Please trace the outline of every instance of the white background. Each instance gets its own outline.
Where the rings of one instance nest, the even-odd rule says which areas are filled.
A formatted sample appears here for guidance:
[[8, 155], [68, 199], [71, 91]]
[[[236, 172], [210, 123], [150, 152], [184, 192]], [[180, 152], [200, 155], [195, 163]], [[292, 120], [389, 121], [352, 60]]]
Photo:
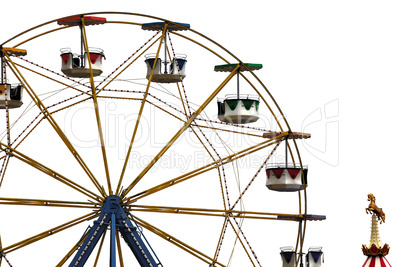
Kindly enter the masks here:
[[183, 1], [102, 1], [39, 1], [2, 2], [0, 21], [1, 42], [26, 29], [46, 21], [73, 14], [96, 11], [122, 11], [146, 14], [181, 22], [190, 23], [192, 28], [206, 35], [226, 47], [243, 61], [261, 63], [265, 66], [257, 75], [267, 85], [286, 115], [293, 130], [310, 132], [313, 138], [300, 145], [304, 149], [303, 161], [309, 165], [309, 180], [308, 197], [309, 213], [327, 215], [327, 221], [308, 223], [306, 246], [322, 246], [325, 253], [325, 266], [361, 266], [365, 259], [361, 252], [361, 245], [368, 243], [370, 231], [370, 216], [365, 214], [368, 193], [374, 193], [377, 198], [377, 204], [385, 210], [387, 216], [386, 223], [380, 226], [381, 239], [392, 247], [387, 260], [397, 267], [401, 248], [400, 208], [400, 152], [402, 148], [400, 140], [400, 98], [402, 66], [402, 4], [398, 1], [344, 0], [332, 1]]

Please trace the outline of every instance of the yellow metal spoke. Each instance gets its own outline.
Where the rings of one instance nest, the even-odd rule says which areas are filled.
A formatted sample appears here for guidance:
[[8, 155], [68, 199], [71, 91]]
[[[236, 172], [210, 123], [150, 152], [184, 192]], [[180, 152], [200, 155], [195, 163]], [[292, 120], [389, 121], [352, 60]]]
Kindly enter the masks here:
[[[99, 259], [99, 257], [101, 253], [102, 248], [104, 243], [104, 240], [106, 236], [106, 231], [104, 231], [101, 239], [98, 251], [95, 259], [94, 266], [95, 267], [96, 267]], [[115, 237], [110, 237], [113, 238]]]
[[205, 263], [212, 264], [214, 263], [220, 266], [225, 267], [222, 263], [216, 262], [214, 259], [190, 246], [180, 240], [150, 224], [142, 220], [135, 216], [134, 217], [134, 218], [137, 224], [150, 231], [167, 241], [183, 250], [193, 256], [205, 262]]
[[191, 116], [183, 126], [161, 150], [147, 166], [124, 191], [122, 194], [123, 197], [127, 195], [131, 190], [144, 176], [154, 165], [164, 154], [173, 144], [190, 125], [194, 120], [217, 95], [231, 79], [236, 73], [240, 65], [238, 65], [218, 87], [208, 98]]
[[120, 267], [124, 267], [123, 255], [121, 247], [120, 238], [119, 233], [118, 235], [118, 231], [116, 231], [116, 237], [115, 235], [118, 252], [119, 258]]
[[[165, 109], [148, 100], [146, 100], [146, 104], [147, 103], [159, 109], [173, 117], [178, 120], [182, 122], [184, 122], [186, 121], [182, 119]], [[141, 98], [142, 99], [138, 98], [120, 97], [106, 96], [98, 96], [98, 98], [118, 99], [119, 100], [144, 100]], [[262, 136], [257, 136], [260, 137]]]
[[242, 135], [246, 135], [256, 137], [262, 138], [262, 136], [257, 134], [248, 133], [246, 132], [242, 132], [226, 129], [225, 129], [214, 127], [202, 125], [198, 125], [197, 123], [197, 127], [209, 129], [216, 131], [219, 131], [232, 133]]
[[100, 118], [99, 109], [96, 92], [96, 89], [93, 77], [92, 63], [90, 59], [90, 55], [89, 50], [85, 27], [84, 17], [81, 17], [81, 25], [83, 33], [83, 39], [84, 47], [86, 51], [87, 55], [87, 62], [90, 69], [90, 82], [92, 91], [92, 95], [97, 125], [99, 137], [101, 144], [101, 149], [103, 158], [104, 166], [106, 177], [109, 194], [110, 195], [112, 195], [112, 190], [108, 164], [105, 145], [104, 140]]
[[33, 70], [27, 67], [22, 65], [15, 62], [14, 63], [15, 65], [19, 67], [29, 71], [35, 74], [46, 78], [50, 80], [60, 84], [66, 87], [66, 88], [70, 88], [75, 90], [83, 94], [90, 95], [88, 92], [81, 90], [73, 86], [62, 82], [56, 79], [50, 77], [39, 72]]
[[98, 215], [96, 211], [88, 214], [75, 219], [66, 223], [60, 225], [38, 234], [21, 241], [9, 246], [3, 248], [0, 252], [9, 253], [24, 247], [38, 241], [60, 232], [64, 230], [68, 229], [76, 225], [86, 221], [94, 218]]
[[62, 207], [83, 208], [88, 208], [93, 209], [100, 208], [101, 204], [101, 203], [86, 202], [64, 201], [56, 200], [34, 199], [9, 198], [6, 198], [0, 197], [0, 205], [17, 205], [36, 206], [57, 207]]
[[159, 185], [138, 193], [133, 196], [127, 198], [128, 203], [134, 202], [139, 199], [162, 190], [170, 187], [194, 177], [211, 170], [215, 168], [229, 163], [233, 161], [255, 152], [264, 148], [282, 141], [283, 137], [288, 135], [287, 131], [271, 139], [250, 147], [241, 151], [235, 153], [199, 168], [180, 176], [163, 183]]
[[80, 240], [79, 242], [74, 244], [74, 245], [63, 258], [56, 266], [56, 267], [60, 267], [64, 265], [70, 257], [74, 254], [77, 249], [78, 248], [80, 247], [87, 237], [89, 233], [89, 231], [87, 231]]
[[102, 198], [96, 194], [83, 187], [53, 170], [38, 162], [18, 151], [0, 142], [0, 146], [6, 147], [14, 157], [31, 166], [48, 175], [54, 179], [60, 182], [91, 198], [97, 201], [101, 200]]
[[11, 59], [6, 52], [6, 56], [8, 60], [7, 64], [21, 83], [25, 85], [26, 90], [34, 102], [38, 107], [43, 114], [66, 146], [81, 167], [88, 176], [92, 182], [102, 195], [105, 197], [106, 195], [103, 189], [81, 157], [72, 144], [61, 129], [50, 113], [39, 98], [35, 93], [26, 80], [22, 75], [14, 63]]
[[[117, 195], [120, 190], [121, 184], [123, 180], [124, 175], [134, 142], [142, 115], [146, 101], [150, 87], [155, 68], [156, 66], [157, 60], [154, 60], [154, 61], [150, 75], [148, 79], [148, 81], [142, 102], [140, 108], [136, 122], [131, 139], [123, 166], [119, 180], [116, 190]], [[156, 56], [154, 57], [157, 59], [159, 55], [162, 45], [164, 37], [166, 33], [168, 24], [166, 22], [165, 24], [159, 44]]]
[[223, 217], [228, 218], [251, 219], [276, 220], [286, 220], [280, 217], [295, 218], [295, 221], [303, 218], [304, 214], [291, 214], [279, 213], [259, 212], [255, 211], [233, 210], [212, 209], [198, 208], [178, 207], [138, 205], [131, 204], [127, 206], [129, 207], [130, 211], [139, 212], [167, 213], [172, 214], [176, 214], [195, 215], [202, 216]]
[[[196, 124], [195, 121], [190, 125], [193, 127], [197, 126], [195, 127], [210, 129], [217, 131], [227, 132], [237, 134], [243, 135], [247, 135], [255, 137], [263, 138], [264, 137], [260, 134], [253, 134], [251, 133], [232, 130], [226, 129], [210, 126]], [[156, 104], [148, 100], [146, 100], [147, 103], [159, 109], [173, 117], [180, 121], [184, 123], [187, 121], [175, 115], [167, 110]], [[143, 99], [137, 98], [126, 97], [106, 96], [102, 96], [98, 95], [98, 99], [101, 98], [109, 99], [126, 100], [141, 100]], [[183, 112], [183, 113], [187, 118], [188, 120], [188, 116], [187, 114]], [[53, 111], [52, 114], [56, 112], [58, 111]], [[61, 109], [64, 109], [68, 107], [65, 107]], [[262, 128], [261, 131], [263, 131]], [[232, 125], [235, 126], [237, 125]]]
[[[180, 88], [179, 83], [176, 83], [179, 95], [179, 97], [181, 101], [183, 108], [183, 110], [185, 114], [187, 119], [189, 118], [188, 116], [187, 110], [185, 105], [184, 100], [182, 96], [182, 94]], [[188, 112], [191, 112], [190, 109]]]
[[49, 113], [53, 115], [54, 114], [61, 111], [66, 109], [71, 108], [71, 107], [84, 102], [89, 100], [93, 98], [92, 97], [88, 97], [88, 98], [83, 99], [69, 105], [58, 109], [51, 112]]

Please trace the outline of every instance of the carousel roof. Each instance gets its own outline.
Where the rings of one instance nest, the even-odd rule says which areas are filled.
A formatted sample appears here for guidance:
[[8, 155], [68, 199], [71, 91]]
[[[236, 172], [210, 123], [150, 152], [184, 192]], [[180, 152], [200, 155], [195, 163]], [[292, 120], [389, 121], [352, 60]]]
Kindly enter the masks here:
[[366, 260], [362, 267], [392, 267], [390, 263], [388, 261], [384, 256], [368, 256]]

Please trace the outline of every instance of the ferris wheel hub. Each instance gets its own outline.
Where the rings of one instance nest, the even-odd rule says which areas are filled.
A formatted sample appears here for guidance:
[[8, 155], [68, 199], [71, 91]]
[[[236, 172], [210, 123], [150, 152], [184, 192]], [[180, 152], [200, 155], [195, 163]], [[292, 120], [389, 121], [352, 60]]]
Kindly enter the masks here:
[[159, 259], [156, 256], [147, 240], [145, 238], [141, 228], [136, 223], [133, 216], [128, 211], [121, 203], [121, 198], [118, 196], [112, 195], [107, 197], [100, 211], [98, 219], [94, 222], [85, 239], [78, 249], [72, 261], [69, 266], [71, 267], [80, 266], [84, 266], [87, 260], [103, 234], [107, 231], [107, 230], [110, 225], [111, 245], [110, 262], [116, 262], [116, 248], [115, 239], [116, 231], [120, 232], [121, 235], [134, 254], [141, 266], [156, 266], [160, 265]]

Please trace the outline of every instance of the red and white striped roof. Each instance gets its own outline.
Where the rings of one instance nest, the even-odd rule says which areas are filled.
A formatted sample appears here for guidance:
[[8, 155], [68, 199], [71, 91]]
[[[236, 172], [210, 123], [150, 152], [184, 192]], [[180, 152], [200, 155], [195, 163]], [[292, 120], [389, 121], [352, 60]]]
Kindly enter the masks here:
[[392, 267], [391, 265], [384, 256], [368, 256], [366, 261], [365, 262], [362, 267]]

